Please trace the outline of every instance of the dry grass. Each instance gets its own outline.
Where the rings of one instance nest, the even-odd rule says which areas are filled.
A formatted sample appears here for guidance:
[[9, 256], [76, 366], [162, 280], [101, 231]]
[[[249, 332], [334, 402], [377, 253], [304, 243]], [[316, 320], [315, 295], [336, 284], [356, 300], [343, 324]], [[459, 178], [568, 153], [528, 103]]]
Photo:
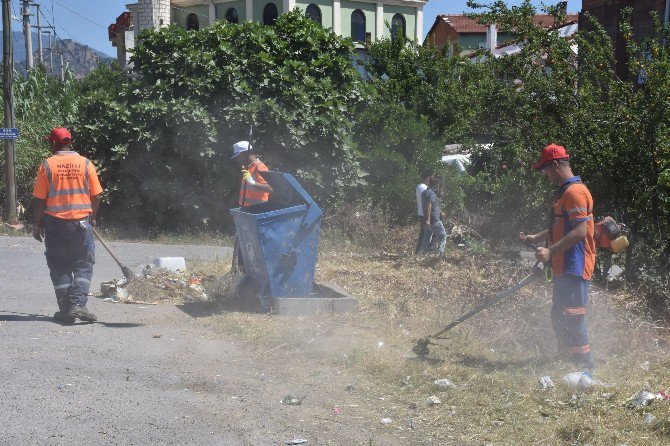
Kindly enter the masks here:
[[[527, 272], [527, 267], [512, 261], [492, 258], [479, 258], [452, 247], [444, 258], [430, 257], [416, 258], [397, 246], [412, 247], [414, 233], [400, 231], [383, 239], [395, 241], [372, 251], [367, 246], [338, 239], [326, 241], [320, 255], [317, 274], [319, 282], [333, 281], [360, 299], [359, 312], [348, 316], [288, 317], [230, 313], [217, 316], [219, 330], [259, 346], [265, 352], [288, 358], [298, 355], [324, 367], [337, 367], [357, 376], [357, 391], [368, 400], [371, 416], [388, 416], [395, 420], [391, 432], [399, 444], [434, 445], [452, 444], [465, 445], [670, 445], [670, 402], [655, 402], [652, 406], [638, 410], [627, 409], [626, 402], [640, 390], [660, 391], [670, 387], [670, 362], [665, 331], [624, 307], [630, 296], [593, 289], [589, 318], [593, 349], [598, 365], [595, 377], [614, 386], [578, 396], [559, 382], [564, 374], [578, 370], [570, 364], [554, 360], [554, 337], [549, 323], [550, 287], [545, 284], [532, 285], [453, 330], [447, 349], [433, 348], [427, 359], [414, 358], [410, 352], [415, 340], [444, 326], [460, 314], [520, 280]], [[557, 387], [544, 391], [539, 389], [538, 378], [549, 374]], [[433, 380], [448, 377], [457, 387], [444, 390], [435, 388]], [[443, 404], [431, 407], [424, 403], [430, 395], [437, 395]], [[650, 424], [643, 421], [645, 413], [653, 413], [657, 419]]]

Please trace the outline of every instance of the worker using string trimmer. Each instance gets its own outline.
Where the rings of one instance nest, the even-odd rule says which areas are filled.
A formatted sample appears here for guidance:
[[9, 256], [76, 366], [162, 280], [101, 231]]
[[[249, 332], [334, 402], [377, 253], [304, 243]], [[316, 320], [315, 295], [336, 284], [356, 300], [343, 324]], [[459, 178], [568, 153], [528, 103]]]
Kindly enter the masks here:
[[573, 362], [592, 368], [594, 363], [590, 350], [588, 330], [585, 323], [588, 300], [589, 287], [595, 263], [596, 247], [594, 236], [593, 199], [588, 189], [582, 182], [580, 177], [573, 174], [569, 160], [569, 156], [564, 147], [551, 143], [543, 149], [540, 160], [533, 165], [534, 169], [541, 170], [552, 184], [558, 187], [553, 197], [547, 229], [536, 234], [528, 235], [520, 232], [520, 238], [523, 242], [544, 245], [537, 248], [535, 254], [538, 261], [551, 264], [554, 284], [551, 314], [551, 320], [558, 342], [560, 355], [568, 355]]
[[[258, 158], [249, 141], [239, 141], [233, 145], [233, 155], [231, 159], [237, 161], [242, 167], [242, 174], [241, 185], [239, 195], [239, 206], [242, 207], [250, 206], [268, 201], [272, 188], [259, 173], [270, 169]], [[239, 253], [238, 241], [236, 240], [234, 257], [237, 256], [237, 264], [243, 271], [242, 259]]]

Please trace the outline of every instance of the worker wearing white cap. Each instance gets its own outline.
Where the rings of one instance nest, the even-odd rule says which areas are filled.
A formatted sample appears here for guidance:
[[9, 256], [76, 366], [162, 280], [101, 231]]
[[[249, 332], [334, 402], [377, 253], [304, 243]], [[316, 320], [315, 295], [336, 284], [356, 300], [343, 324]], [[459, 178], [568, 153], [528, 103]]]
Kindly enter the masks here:
[[[269, 170], [265, 164], [259, 159], [253, 151], [248, 141], [239, 141], [233, 145], [233, 156], [230, 158], [237, 161], [242, 167], [242, 176], [239, 197], [239, 207], [245, 207], [260, 204], [268, 201], [272, 188], [259, 173]], [[236, 237], [233, 258], [233, 270], [238, 267], [240, 271], [244, 272], [244, 267], [239, 250], [239, 242]]]
[[239, 141], [233, 145], [233, 155], [231, 159], [236, 160], [242, 167], [242, 178], [239, 199], [239, 205], [242, 207], [254, 205], [268, 201], [269, 195], [272, 191], [271, 187], [259, 173], [265, 171], [269, 170], [265, 164], [255, 154], [247, 141]]

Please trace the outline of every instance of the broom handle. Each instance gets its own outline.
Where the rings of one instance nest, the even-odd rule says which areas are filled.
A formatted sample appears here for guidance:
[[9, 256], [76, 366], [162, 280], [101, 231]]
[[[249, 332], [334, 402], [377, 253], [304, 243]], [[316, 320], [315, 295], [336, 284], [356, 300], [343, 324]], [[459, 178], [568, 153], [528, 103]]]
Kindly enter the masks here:
[[95, 228], [91, 226], [92, 231], [101, 243], [111, 256], [122, 269], [124, 266], [101, 237]]

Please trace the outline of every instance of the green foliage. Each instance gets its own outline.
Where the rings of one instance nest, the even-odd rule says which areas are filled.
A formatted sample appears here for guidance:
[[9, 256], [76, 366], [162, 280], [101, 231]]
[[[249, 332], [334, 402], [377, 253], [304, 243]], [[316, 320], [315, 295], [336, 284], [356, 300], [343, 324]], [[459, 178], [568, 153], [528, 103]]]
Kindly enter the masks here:
[[469, 125], [478, 109], [475, 104], [479, 84], [488, 74], [481, 67], [460, 57], [447, 57], [432, 47], [420, 45], [397, 36], [378, 41], [370, 47], [365, 68], [369, 75], [368, 83], [378, 94], [378, 99], [387, 102], [395, 102], [413, 111], [419, 116], [427, 119], [433, 138], [442, 142], [457, 142], [469, 132]]
[[[467, 209], [478, 216], [483, 234], [496, 240], [515, 238], [519, 230], [543, 230], [552, 187], [541, 173], [529, 168], [546, 144], [554, 142], [567, 146], [575, 173], [581, 175], [594, 196], [596, 216], [612, 215], [630, 225], [632, 245], [626, 257], [628, 281], [650, 282], [649, 276], [662, 277], [670, 272], [670, 46], [670, 30], [657, 23], [657, 37], [641, 42], [635, 40], [629, 25], [622, 25], [622, 35], [627, 44], [630, 73], [617, 73], [613, 43], [602, 27], [593, 20], [571, 39], [560, 37], [556, 31], [536, 27], [531, 20], [538, 10], [527, 0], [513, 9], [502, 0], [486, 4], [469, 1], [469, 6], [480, 10], [473, 16], [484, 23], [496, 22], [500, 30], [511, 34], [523, 44], [518, 54], [496, 58], [485, 52], [475, 55], [480, 63], [472, 63], [469, 57], [446, 57], [436, 51], [391, 38], [372, 45], [366, 65], [372, 90], [377, 93], [357, 126], [357, 140], [374, 148], [370, 153], [381, 173], [371, 173], [372, 183], [379, 182], [372, 190], [378, 197], [389, 171], [397, 172], [389, 183], [404, 190], [386, 194], [388, 202], [398, 209], [402, 200], [410, 200], [411, 191], [407, 171], [417, 172], [420, 158], [407, 153], [405, 146], [393, 144], [396, 129], [411, 138], [417, 138], [413, 128], [419, 128], [427, 138], [414, 147], [431, 146], [430, 140], [441, 143], [460, 142], [472, 152], [471, 176], [458, 179]], [[554, 15], [558, 24], [564, 19], [556, 7], [547, 7], [544, 11]], [[640, 85], [637, 81], [641, 71], [647, 81]], [[374, 112], [384, 117], [374, 120]]]
[[[597, 216], [612, 215], [630, 226], [632, 243], [625, 258], [627, 282], [643, 282], [646, 290], [660, 297], [670, 268], [670, 50], [670, 30], [656, 19], [657, 37], [639, 42], [624, 20], [620, 33], [626, 44], [629, 73], [617, 73], [613, 42], [595, 20], [569, 40], [531, 23], [536, 9], [529, 0], [512, 9], [504, 1], [482, 4], [471, 1], [483, 22], [492, 22], [524, 43], [518, 54], [496, 58], [482, 51], [477, 64], [465, 56], [450, 57], [397, 36], [376, 42], [369, 47], [364, 83], [352, 63], [353, 45], [296, 12], [282, 15], [271, 28], [254, 22], [237, 25], [220, 22], [199, 32], [174, 27], [143, 33], [135, 50], [133, 78], [113, 68], [101, 67], [81, 82], [68, 78], [64, 86], [37, 70], [30, 78], [16, 80], [16, 118], [23, 135], [18, 145], [20, 200], [27, 205], [37, 164], [47, 151], [42, 138], [56, 125], [72, 125], [77, 148], [95, 160], [106, 186], [107, 217], [151, 229], [224, 228], [239, 187], [239, 173], [229, 158], [231, 144], [248, 137], [249, 125], [254, 124], [253, 145], [272, 169], [295, 172], [313, 195], [327, 205], [363, 200], [377, 214], [391, 215], [395, 222], [407, 221], [415, 212], [414, 191], [421, 171], [434, 167], [443, 180], [443, 203], [448, 215], [475, 214], [480, 233], [495, 241], [514, 237], [519, 230], [543, 230], [552, 189], [542, 174], [529, 168], [546, 144], [554, 142], [567, 146], [575, 173], [581, 175], [594, 196]], [[460, 175], [439, 165], [442, 146], [458, 142], [473, 154], [469, 175]], [[546, 8], [560, 22], [559, 10]]]
[[[349, 138], [353, 112], [361, 97], [359, 76], [351, 62], [353, 47], [350, 41], [344, 40], [305, 17], [298, 10], [280, 16], [272, 27], [253, 22], [236, 25], [221, 21], [199, 32], [170, 28], [145, 33], [135, 50], [134, 61], [140, 84], [135, 92], [138, 100], [166, 100], [187, 98], [201, 105], [213, 120], [218, 140], [218, 151], [225, 157], [234, 141], [247, 138], [250, 124], [254, 125], [253, 144], [270, 168], [296, 172], [314, 196], [328, 202], [347, 188], [361, 184], [362, 173]], [[231, 192], [237, 188], [238, 175], [222, 178]]]
[[418, 116], [412, 111], [396, 103], [387, 103], [381, 100], [376, 100], [360, 111], [354, 129], [357, 142], [363, 155], [363, 167], [368, 173], [366, 195], [371, 204], [380, 207], [397, 221], [406, 221], [416, 214], [414, 188], [420, 179], [423, 170], [435, 167], [441, 151], [439, 144], [430, 138], [430, 130], [426, 118]]
[[367, 172], [370, 186], [366, 191], [369, 201], [380, 206], [396, 221], [406, 221], [416, 214], [414, 191], [422, 172], [429, 168], [435, 170], [443, 180], [443, 204], [448, 216], [462, 209], [463, 198], [459, 174], [440, 165], [443, 143], [455, 141], [464, 134], [473, 109], [467, 105], [476, 89], [474, 85], [464, 81], [473, 77], [480, 68], [459, 58], [447, 58], [431, 47], [421, 46], [397, 35], [392, 38], [383, 39], [371, 45], [364, 67], [367, 73], [368, 101], [359, 111], [354, 130], [355, 139], [365, 159], [363, 166]]
[[[17, 199], [20, 206], [30, 212], [31, 199], [33, 186], [39, 164], [43, 158], [49, 154], [48, 144], [45, 140], [52, 128], [70, 124], [76, 119], [78, 107], [78, 96], [76, 92], [76, 82], [69, 72], [65, 84], [47, 75], [43, 68], [32, 70], [31, 76], [27, 78], [15, 77], [14, 86], [14, 103], [15, 125], [20, 131], [20, 137], [16, 143], [16, 165]], [[4, 206], [5, 198], [5, 180], [4, 173], [0, 179], [1, 194], [0, 198]], [[0, 155], [0, 160], [4, 167], [4, 149]]]
[[271, 169], [294, 172], [315, 198], [327, 203], [364, 181], [358, 154], [350, 142], [353, 113], [362, 97], [360, 77], [351, 62], [353, 45], [296, 12], [282, 15], [271, 28], [251, 21], [237, 26], [222, 21], [201, 31], [188, 31], [175, 27], [145, 31], [134, 50], [134, 71], [132, 79], [116, 69], [101, 67], [77, 85], [81, 100], [75, 130], [78, 147], [95, 161], [106, 187], [103, 217], [118, 225], [140, 225], [143, 229], [178, 230], [189, 229], [230, 230], [228, 209], [236, 205], [239, 182], [239, 167], [229, 159], [233, 142], [247, 138], [253, 124], [253, 146]]
[[[630, 11], [625, 11], [622, 35], [627, 44], [630, 73], [617, 73], [613, 44], [601, 26], [593, 20], [573, 40], [559, 38], [555, 32], [537, 28], [529, 21], [536, 9], [527, 1], [514, 11], [498, 1], [488, 6], [483, 21], [493, 21], [525, 42], [521, 53], [512, 57], [490, 58], [483, 64], [496, 75], [494, 81], [479, 84], [481, 101], [497, 111], [495, 116], [480, 115], [476, 122], [477, 130], [495, 143], [492, 152], [475, 154], [475, 166], [479, 183], [476, 189], [490, 195], [485, 207], [490, 213], [492, 227], [502, 229], [498, 236], [514, 234], [519, 220], [511, 216], [527, 216], [530, 220], [523, 227], [541, 229], [544, 223], [540, 216], [548, 204], [549, 193], [538, 195], [537, 191], [547, 189], [538, 182], [543, 175], [529, 173], [528, 166], [546, 143], [555, 142], [565, 145], [571, 154], [574, 171], [582, 176], [594, 196], [596, 216], [612, 215], [630, 225], [632, 243], [626, 258], [627, 281], [649, 281], [649, 276], [661, 277], [668, 274], [670, 251], [670, 191], [667, 184], [670, 171], [670, 50], [667, 45], [670, 30], [657, 23], [658, 37], [637, 44], [629, 24]], [[639, 85], [638, 76], [643, 70], [647, 81]]]

